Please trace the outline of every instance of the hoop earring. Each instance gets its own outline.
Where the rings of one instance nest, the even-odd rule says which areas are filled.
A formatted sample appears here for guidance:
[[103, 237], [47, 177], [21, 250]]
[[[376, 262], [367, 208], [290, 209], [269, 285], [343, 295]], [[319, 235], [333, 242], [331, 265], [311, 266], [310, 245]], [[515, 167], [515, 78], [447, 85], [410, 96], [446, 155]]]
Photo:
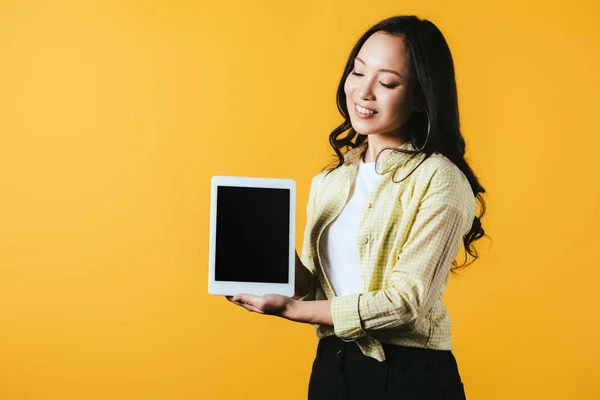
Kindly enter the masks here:
[[421, 148], [416, 150], [418, 152], [422, 151], [426, 145], [428, 141], [430, 134], [430, 121], [429, 114], [427, 110], [424, 111], [427, 113], [427, 117], [428, 125], [427, 134], [425, 142]]

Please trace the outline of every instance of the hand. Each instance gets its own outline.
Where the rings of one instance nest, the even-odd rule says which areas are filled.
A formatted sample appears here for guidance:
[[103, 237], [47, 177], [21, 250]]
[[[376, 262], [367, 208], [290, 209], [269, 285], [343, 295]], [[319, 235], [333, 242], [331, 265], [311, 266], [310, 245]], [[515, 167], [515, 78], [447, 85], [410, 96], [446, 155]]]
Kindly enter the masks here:
[[274, 315], [286, 318], [287, 317], [287, 313], [296, 302], [297, 300], [287, 296], [276, 294], [267, 294], [262, 296], [258, 296], [249, 294], [237, 294], [234, 296], [225, 296], [228, 300], [244, 308], [249, 311], [263, 314]]

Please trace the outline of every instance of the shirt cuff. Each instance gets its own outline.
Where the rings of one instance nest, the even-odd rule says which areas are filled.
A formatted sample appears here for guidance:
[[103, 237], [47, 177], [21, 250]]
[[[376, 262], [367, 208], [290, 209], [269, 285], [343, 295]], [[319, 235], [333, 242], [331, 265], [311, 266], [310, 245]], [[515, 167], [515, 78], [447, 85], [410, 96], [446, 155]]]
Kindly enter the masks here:
[[359, 311], [359, 303], [360, 293], [351, 295], [335, 297], [332, 299], [331, 308], [335, 335], [341, 339], [355, 340], [365, 336], [366, 332], [362, 328]]

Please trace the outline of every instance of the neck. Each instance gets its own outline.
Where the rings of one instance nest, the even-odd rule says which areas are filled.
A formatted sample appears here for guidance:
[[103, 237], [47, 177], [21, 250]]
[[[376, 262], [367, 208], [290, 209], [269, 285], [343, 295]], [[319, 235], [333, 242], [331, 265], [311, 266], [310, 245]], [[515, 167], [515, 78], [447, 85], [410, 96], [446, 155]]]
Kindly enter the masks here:
[[[363, 156], [364, 163], [376, 161], [377, 156], [382, 149], [392, 147], [399, 147], [407, 141], [400, 137], [387, 137], [379, 135], [369, 135], [368, 140], [367, 148]], [[386, 150], [381, 153], [380, 158], [384, 156], [392, 150]]]

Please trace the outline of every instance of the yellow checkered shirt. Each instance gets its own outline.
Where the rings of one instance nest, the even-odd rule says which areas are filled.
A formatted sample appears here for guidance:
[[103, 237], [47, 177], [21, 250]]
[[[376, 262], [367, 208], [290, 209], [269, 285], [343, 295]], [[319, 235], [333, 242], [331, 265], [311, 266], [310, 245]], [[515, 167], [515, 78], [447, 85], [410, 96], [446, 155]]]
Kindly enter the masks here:
[[[333, 326], [314, 324], [318, 339], [335, 334], [339, 338], [355, 340], [365, 355], [382, 361], [386, 358], [381, 343], [452, 351], [451, 321], [443, 300], [451, 265], [460, 250], [463, 237], [471, 228], [477, 206], [472, 190], [465, 176], [456, 165], [442, 154], [435, 153], [425, 160], [424, 154], [413, 156], [389, 151], [380, 157], [377, 168], [384, 176], [370, 194], [360, 212], [357, 240], [362, 288], [361, 294], [336, 296], [321, 266], [319, 251], [319, 241], [324, 230], [340, 214], [346, 203], [357, 173], [358, 165], [368, 143], [364, 143], [344, 154], [344, 164], [326, 175], [327, 170], [321, 172], [312, 179], [307, 207], [307, 218], [301, 260], [311, 273], [309, 292], [301, 301], [332, 299]], [[411, 143], [406, 142], [399, 148], [415, 150]], [[420, 163], [419, 167], [401, 183], [397, 183]]]

